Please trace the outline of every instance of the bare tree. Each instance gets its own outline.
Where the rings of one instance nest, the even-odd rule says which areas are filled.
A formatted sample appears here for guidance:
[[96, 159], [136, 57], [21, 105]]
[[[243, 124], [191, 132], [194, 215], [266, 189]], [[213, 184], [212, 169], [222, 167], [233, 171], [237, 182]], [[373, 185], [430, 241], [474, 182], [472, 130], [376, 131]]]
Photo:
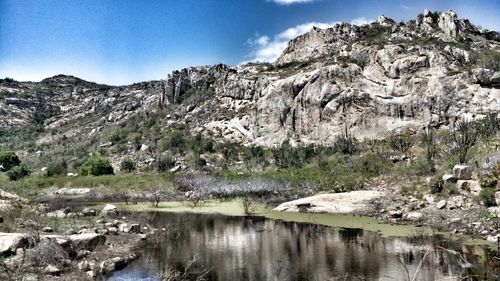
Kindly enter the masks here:
[[158, 186], [154, 186], [153, 188], [149, 189], [149, 190], [146, 195], [146, 197], [153, 207], [155, 207], [155, 208], [159, 206], [159, 204], [164, 196], [164, 189]]

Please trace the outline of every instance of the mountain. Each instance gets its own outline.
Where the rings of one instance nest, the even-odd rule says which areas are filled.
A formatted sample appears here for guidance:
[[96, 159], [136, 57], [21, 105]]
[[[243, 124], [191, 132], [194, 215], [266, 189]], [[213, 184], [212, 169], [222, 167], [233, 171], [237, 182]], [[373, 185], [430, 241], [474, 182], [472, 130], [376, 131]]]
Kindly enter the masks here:
[[328, 144], [347, 128], [356, 138], [379, 138], [395, 130], [420, 130], [426, 127], [447, 127], [460, 117], [478, 118], [500, 110], [500, 36], [498, 32], [478, 28], [465, 19], [459, 19], [454, 11], [440, 12], [426, 11], [413, 20], [399, 23], [382, 15], [376, 22], [361, 26], [343, 23], [324, 29], [316, 28], [290, 41], [283, 53], [274, 63], [250, 63], [233, 67], [222, 65], [193, 67], [175, 71], [162, 81], [151, 81], [125, 86], [108, 86], [85, 81], [75, 77], [60, 75], [37, 82], [19, 82], [7, 78], [0, 81], [0, 142], [2, 146], [30, 152], [50, 150], [55, 153], [54, 147], [76, 147], [83, 150], [91, 147], [108, 148], [111, 154], [129, 152], [131, 143], [139, 143], [149, 147], [157, 146], [163, 135], [179, 129], [191, 134], [213, 139], [219, 143], [254, 144], [273, 147], [287, 140], [296, 144], [320, 143]]

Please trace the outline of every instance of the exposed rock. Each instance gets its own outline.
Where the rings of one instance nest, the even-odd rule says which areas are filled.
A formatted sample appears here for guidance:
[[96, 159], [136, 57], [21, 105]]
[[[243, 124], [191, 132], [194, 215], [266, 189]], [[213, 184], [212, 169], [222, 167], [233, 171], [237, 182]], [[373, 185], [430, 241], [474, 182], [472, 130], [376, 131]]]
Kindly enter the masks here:
[[498, 207], [499, 205], [500, 207], [500, 191], [496, 191], [495, 194], [495, 201]]
[[280, 205], [273, 210], [278, 211], [298, 212], [302, 211], [322, 213], [353, 213], [357, 211], [360, 211], [368, 207], [371, 200], [382, 197], [384, 193], [376, 191], [352, 191], [352, 192], [325, 194], [321, 194], [296, 200], [280, 204]]
[[24, 247], [24, 245], [28, 243], [26, 234], [14, 233], [0, 233], [0, 256], [4, 256], [12, 254], [14, 254], [18, 248], [20, 248]]
[[417, 222], [421, 221], [423, 218], [423, 214], [419, 212], [409, 212], [411, 213], [407, 213], [405, 217], [407, 220]]
[[139, 224], [128, 224], [124, 223], [126, 224], [121, 224], [119, 225], [119, 229], [121, 232], [128, 233], [139, 233], [141, 232], [141, 228]]
[[457, 181], [457, 188], [460, 190], [464, 190], [470, 192], [472, 195], [477, 196], [481, 192], [482, 188], [479, 181], [475, 180], [461, 180]]
[[449, 183], [456, 183], [458, 180], [458, 178], [453, 175], [443, 175], [442, 179], [443, 179], [444, 182]]
[[453, 173], [455, 177], [459, 180], [470, 180], [472, 175], [472, 172], [469, 166], [465, 165], [455, 165], [453, 169]]
[[446, 200], [443, 200], [439, 201], [436, 205], [436, 206], [438, 209], [442, 209], [446, 206], [447, 202]]
[[101, 273], [105, 275], [111, 273], [115, 271], [124, 268], [127, 263], [127, 262], [124, 258], [120, 257], [117, 257], [103, 261], [100, 265], [100, 267]]
[[43, 227], [42, 230], [42, 232], [51, 233], [53, 232], [53, 229], [50, 227]]
[[402, 216], [403, 214], [401, 210], [393, 210], [388, 212], [388, 216], [391, 218], [402, 218]]
[[88, 208], [86, 208], [82, 210], [80, 214], [82, 215], [80, 216], [86, 217], [90, 216], [94, 216], [96, 215], [96, 211], [92, 209]]
[[52, 275], [59, 275], [61, 272], [61, 270], [55, 266], [50, 264], [48, 265], [44, 268], [44, 273]]
[[97, 246], [101, 245], [105, 245], [104, 244], [106, 240], [106, 237], [102, 235], [93, 233], [83, 233], [85, 234], [80, 234], [70, 235], [69, 238], [72, 242], [75, 248], [78, 249], [90, 250], [90, 251], [94, 250]]
[[102, 210], [101, 209], [100, 216], [103, 217], [114, 217], [118, 216], [119, 212], [118, 207], [117, 207], [114, 205], [110, 204], [106, 204]]
[[426, 195], [422, 198], [429, 204], [430, 204], [434, 203], [435, 199], [434, 196], [430, 195]]

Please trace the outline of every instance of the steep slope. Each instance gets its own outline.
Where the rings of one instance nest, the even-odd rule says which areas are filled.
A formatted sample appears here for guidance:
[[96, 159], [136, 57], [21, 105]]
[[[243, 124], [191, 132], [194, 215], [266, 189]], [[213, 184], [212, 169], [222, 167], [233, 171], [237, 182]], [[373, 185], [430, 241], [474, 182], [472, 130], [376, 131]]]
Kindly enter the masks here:
[[[347, 126], [356, 137], [381, 137], [389, 131], [409, 128], [417, 130], [427, 126], [437, 127], [446, 126], [462, 116], [480, 118], [490, 112], [498, 112], [500, 108], [500, 40], [497, 32], [481, 30], [452, 12], [436, 13], [425, 11], [417, 19], [404, 23], [397, 23], [382, 15], [376, 23], [360, 26], [343, 23], [327, 29], [315, 28], [291, 41], [287, 48], [274, 64], [252, 63], [235, 67], [220, 65], [189, 68], [174, 72], [163, 81], [152, 81], [126, 86], [114, 87], [87, 82], [74, 77], [61, 75], [38, 82], [19, 82], [8, 79], [0, 80], [0, 126], [4, 132], [21, 129], [35, 122], [43, 128], [37, 136], [37, 144], [50, 144], [63, 139], [73, 139], [74, 143], [93, 137], [99, 137], [109, 128], [141, 115], [156, 112], [155, 118], [161, 128], [168, 128], [181, 123], [192, 133], [211, 137], [221, 142], [253, 143], [272, 147], [287, 139], [295, 143], [329, 143]], [[154, 143], [153, 139], [142, 136], [141, 143]]]

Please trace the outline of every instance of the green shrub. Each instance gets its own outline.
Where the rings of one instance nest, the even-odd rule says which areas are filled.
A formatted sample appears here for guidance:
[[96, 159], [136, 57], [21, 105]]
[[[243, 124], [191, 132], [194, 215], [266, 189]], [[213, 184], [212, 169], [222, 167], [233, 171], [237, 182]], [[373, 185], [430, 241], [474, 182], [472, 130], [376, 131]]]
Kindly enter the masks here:
[[338, 153], [340, 153], [352, 155], [358, 153], [360, 149], [359, 144], [359, 143], [355, 137], [351, 135], [347, 129], [346, 129], [344, 134], [341, 135], [335, 139], [333, 146], [333, 150]]
[[94, 155], [89, 158], [79, 169], [79, 174], [84, 176], [88, 176], [90, 175], [94, 176], [109, 175], [114, 174], [113, 168], [110, 161], [106, 158], [98, 155]]
[[276, 165], [278, 168], [301, 167], [303, 166], [304, 158], [303, 152], [300, 148], [292, 147], [287, 140], [278, 148], [272, 150], [273, 157]]
[[409, 167], [409, 172], [415, 175], [422, 176], [428, 175], [432, 175], [435, 171], [434, 163], [433, 160], [431, 160], [423, 158], [418, 158], [414, 161], [412, 161]]
[[402, 153], [405, 153], [411, 149], [415, 143], [416, 140], [412, 135], [404, 133], [406, 134], [394, 134], [389, 137], [388, 142], [391, 148]]
[[352, 159], [352, 163], [354, 172], [362, 174], [366, 177], [372, 177], [380, 175], [386, 171], [387, 171], [391, 163], [387, 160], [374, 153], [370, 153], [362, 156], [358, 157]]
[[487, 187], [482, 189], [478, 196], [478, 201], [483, 203], [487, 207], [496, 205], [495, 198], [495, 189]]
[[0, 164], [3, 168], [4, 171], [8, 171], [9, 170], [13, 167], [18, 166], [21, 162], [15, 152], [11, 151], [0, 151]]
[[443, 191], [444, 186], [444, 182], [442, 178], [443, 177], [435, 177], [430, 181], [429, 185], [431, 194], [435, 194], [440, 193]]
[[161, 173], [169, 170], [174, 167], [176, 163], [176, 159], [169, 154], [163, 154], [158, 157], [156, 165], [157, 167], [157, 171]]
[[48, 166], [46, 171], [46, 175], [49, 177], [51, 177], [57, 175], [63, 175], [67, 173], [67, 164], [65, 160], [61, 158], [59, 158], [52, 161], [51, 162]]
[[135, 170], [136, 170], [136, 166], [135, 162], [128, 158], [126, 158], [121, 161], [120, 166], [121, 171], [124, 171], [129, 173]]
[[31, 172], [27, 166], [23, 163], [20, 164], [20, 165], [12, 167], [6, 174], [8, 178], [12, 181], [15, 181], [22, 178], [30, 175], [32, 173]]

